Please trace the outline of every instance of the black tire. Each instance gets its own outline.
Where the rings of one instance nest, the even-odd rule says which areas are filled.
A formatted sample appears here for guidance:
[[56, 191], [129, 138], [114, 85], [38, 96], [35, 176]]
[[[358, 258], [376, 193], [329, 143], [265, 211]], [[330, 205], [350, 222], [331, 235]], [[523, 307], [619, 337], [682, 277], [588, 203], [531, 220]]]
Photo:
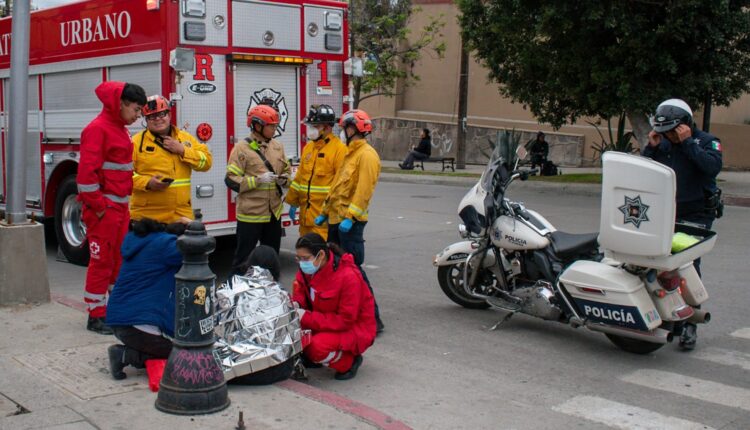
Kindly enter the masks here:
[[55, 231], [60, 250], [69, 262], [81, 266], [87, 266], [89, 262], [89, 251], [88, 244], [85, 233], [85, 227], [81, 219], [81, 207], [80, 203], [76, 201], [77, 193], [77, 187], [75, 174], [67, 177], [60, 183], [55, 200]]
[[442, 290], [449, 299], [458, 304], [466, 308], [473, 309], [486, 309], [490, 306], [485, 300], [472, 297], [467, 294], [463, 288], [463, 263], [459, 264], [438, 267], [438, 278], [439, 284]]
[[295, 358], [290, 358], [284, 362], [274, 366], [255, 372], [234, 378], [229, 381], [230, 384], [239, 385], [269, 385], [290, 378], [294, 370]]
[[648, 354], [657, 350], [664, 346], [666, 344], [648, 342], [644, 341], [620, 336], [611, 334], [605, 334], [609, 340], [621, 349], [627, 352], [643, 355]]

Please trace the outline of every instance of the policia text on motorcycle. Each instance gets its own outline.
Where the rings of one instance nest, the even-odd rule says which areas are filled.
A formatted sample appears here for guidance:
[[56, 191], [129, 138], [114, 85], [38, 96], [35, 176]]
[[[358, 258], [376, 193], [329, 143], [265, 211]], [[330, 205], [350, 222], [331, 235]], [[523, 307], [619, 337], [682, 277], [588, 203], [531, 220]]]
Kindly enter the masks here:
[[[675, 171], [677, 187], [676, 192], [676, 217], [678, 222], [686, 222], [700, 225], [710, 230], [714, 219], [721, 217], [723, 210], [721, 199], [721, 190], [717, 187], [716, 178], [722, 167], [722, 147], [718, 138], [697, 128], [694, 123], [692, 109], [681, 99], [669, 99], [659, 105], [652, 121], [653, 129], [649, 134], [649, 141], [642, 154], [670, 167]], [[683, 349], [690, 350], [694, 349], [697, 338], [696, 324], [686, 323], [680, 337], [680, 345]], [[700, 275], [700, 258], [693, 263]]]
[[308, 140], [303, 150], [297, 172], [286, 197], [286, 202], [290, 205], [289, 216], [293, 221], [298, 213], [300, 236], [313, 232], [318, 233], [325, 240], [328, 236], [328, 226], [316, 226], [313, 219], [321, 213], [323, 204], [329, 193], [334, 180], [342, 164], [348, 149], [332, 131], [336, 118], [334, 110], [329, 105], [312, 105], [307, 116], [303, 121], [307, 127], [306, 133]]
[[212, 164], [212, 155], [207, 146], [199, 142], [186, 131], [178, 129], [171, 124], [170, 105], [166, 99], [159, 95], [149, 97], [143, 109], [147, 129], [136, 134], [133, 138], [133, 193], [130, 211], [132, 220], [147, 218], [167, 224], [179, 221], [181, 218], [192, 219], [193, 215], [191, 203], [191, 171], [208, 171]]
[[282, 187], [288, 185], [290, 169], [282, 144], [272, 138], [280, 121], [280, 115], [273, 107], [265, 105], [256, 105], [249, 110], [246, 123], [251, 130], [251, 135], [232, 149], [228, 162], [225, 183], [229, 188], [238, 193], [236, 198], [237, 244], [232, 264], [232, 274], [240, 274], [245, 265], [246, 260], [258, 242], [271, 247], [279, 254], [282, 231], [280, 219], [283, 207], [282, 194]]

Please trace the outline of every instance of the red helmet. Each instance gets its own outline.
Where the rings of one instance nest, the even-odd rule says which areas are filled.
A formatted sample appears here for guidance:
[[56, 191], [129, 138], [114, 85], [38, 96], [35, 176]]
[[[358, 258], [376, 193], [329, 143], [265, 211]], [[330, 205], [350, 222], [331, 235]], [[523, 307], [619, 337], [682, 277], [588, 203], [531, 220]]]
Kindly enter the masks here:
[[373, 129], [372, 122], [368, 114], [362, 110], [354, 109], [343, 114], [339, 121], [339, 125], [342, 129], [349, 125], [353, 125], [357, 129], [359, 133], [364, 134], [372, 132]]
[[153, 95], [148, 97], [146, 103], [142, 109], [142, 115], [146, 116], [165, 111], [170, 110], [170, 104], [167, 99], [160, 95]]
[[278, 112], [271, 106], [260, 104], [262, 105], [256, 105], [249, 109], [247, 116], [247, 127], [252, 128], [254, 123], [263, 126], [273, 124], [280, 124], [280, 117]]

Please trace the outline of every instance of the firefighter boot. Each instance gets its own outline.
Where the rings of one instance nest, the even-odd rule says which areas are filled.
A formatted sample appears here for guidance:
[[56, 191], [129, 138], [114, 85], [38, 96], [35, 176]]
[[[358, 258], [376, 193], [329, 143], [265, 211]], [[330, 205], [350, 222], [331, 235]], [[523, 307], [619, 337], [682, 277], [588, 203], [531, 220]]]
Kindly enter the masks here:
[[351, 368], [347, 371], [342, 373], [337, 372], [333, 377], [337, 380], [348, 380], [353, 378], [356, 376], [358, 369], [361, 365], [363, 361], [363, 356], [359, 355], [354, 358]]
[[105, 320], [103, 317], [97, 318], [89, 316], [87, 322], [87, 329], [94, 332], [105, 335], [112, 335], [113, 331], [110, 327], [105, 324]]
[[125, 355], [126, 347], [123, 345], [117, 344], [115, 345], [111, 345], [108, 349], [109, 366], [112, 377], [116, 380], [121, 380], [126, 378], [126, 374], [122, 371], [127, 364], [125, 362]]

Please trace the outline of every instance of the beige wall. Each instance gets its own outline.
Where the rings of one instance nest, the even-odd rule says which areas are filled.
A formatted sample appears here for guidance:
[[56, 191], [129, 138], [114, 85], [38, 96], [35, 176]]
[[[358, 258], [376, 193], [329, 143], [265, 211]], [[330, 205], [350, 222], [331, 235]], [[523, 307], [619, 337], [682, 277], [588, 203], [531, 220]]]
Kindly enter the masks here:
[[[460, 30], [457, 21], [457, 9], [454, 5], [439, 1], [435, 3], [419, 4], [423, 12], [414, 15], [411, 27], [415, 33], [427, 22], [429, 16], [444, 15], [446, 25], [443, 31], [446, 48], [444, 59], [440, 59], [430, 52], [423, 53], [422, 58], [414, 67], [415, 73], [420, 76], [421, 80], [403, 90], [402, 94], [394, 98], [376, 97], [363, 101], [360, 107], [375, 117], [393, 118], [452, 123], [457, 121], [459, 63], [460, 51]], [[581, 166], [594, 165], [595, 151], [590, 147], [600, 140], [597, 130], [582, 119], [555, 132], [550, 126], [539, 124], [532, 114], [520, 105], [500, 96], [495, 83], [489, 83], [486, 70], [474, 60], [470, 59], [468, 105], [468, 124], [480, 127], [511, 128], [527, 131], [542, 130], [549, 134], [583, 135]], [[721, 139], [725, 150], [725, 167], [750, 169], [750, 96], [746, 95], [728, 107], [715, 107], [712, 111], [712, 122], [711, 131]], [[606, 122], [600, 126], [603, 133], [607, 134]], [[703, 114], [696, 111], [696, 117], [699, 121]]]

